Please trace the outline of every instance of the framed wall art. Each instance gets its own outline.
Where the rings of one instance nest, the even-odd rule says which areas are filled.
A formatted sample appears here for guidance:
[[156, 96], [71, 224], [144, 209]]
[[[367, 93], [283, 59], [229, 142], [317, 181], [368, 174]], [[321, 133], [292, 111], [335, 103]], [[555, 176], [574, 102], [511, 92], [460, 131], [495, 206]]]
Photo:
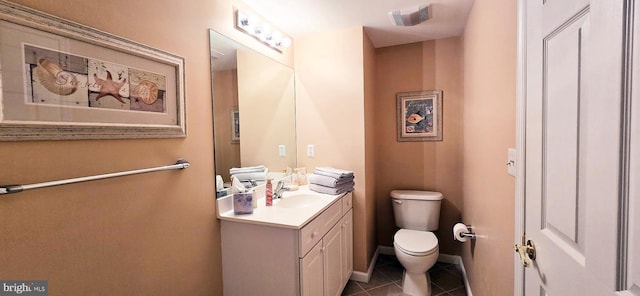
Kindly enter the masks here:
[[165, 138], [186, 136], [186, 119], [184, 89], [184, 58], [85, 26], [6, 1], [0, 0], [0, 141], [135, 138]]
[[425, 91], [409, 92], [397, 93], [397, 118], [398, 124], [397, 141], [442, 141], [443, 137], [442, 130], [442, 90], [427, 90]]
[[240, 122], [239, 113], [238, 109], [234, 108], [231, 112], [231, 142], [232, 144], [236, 144], [240, 143]]

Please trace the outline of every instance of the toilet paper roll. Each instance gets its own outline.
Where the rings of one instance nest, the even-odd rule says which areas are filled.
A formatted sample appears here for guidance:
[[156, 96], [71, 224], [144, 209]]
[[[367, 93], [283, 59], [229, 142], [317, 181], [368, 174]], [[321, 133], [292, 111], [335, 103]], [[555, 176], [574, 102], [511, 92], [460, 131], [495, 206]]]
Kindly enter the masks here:
[[469, 239], [467, 237], [463, 237], [462, 238], [461, 233], [467, 233], [468, 231], [467, 227], [465, 224], [461, 223], [458, 223], [454, 225], [453, 229], [453, 233], [454, 239], [459, 241], [461, 242], [465, 242]]

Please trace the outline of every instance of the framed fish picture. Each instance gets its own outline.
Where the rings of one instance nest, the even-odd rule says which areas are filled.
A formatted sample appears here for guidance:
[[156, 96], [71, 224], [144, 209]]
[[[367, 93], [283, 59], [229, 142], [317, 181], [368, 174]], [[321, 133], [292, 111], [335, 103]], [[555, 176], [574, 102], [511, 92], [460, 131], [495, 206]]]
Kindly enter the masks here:
[[398, 127], [397, 140], [401, 142], [406, 141], [442, 141], [443, 137], [442, 118], [443, 107], [442, 102], [443, 91], [439, 90], [424, 90], [426, 91], [406, 92], [398, 93], [396, 97], [397, 101], [397, 113]]
[[186, 137], [186, 121], [184, 83], [184, 58], [179, 56], [26, 7], [3, 0], [0, 1], [0, 141], [58, 140], [144, 138], [177, 138]]
[[239, 144], [240, 142], [240, 127], [239, 110], [235, 107], [234, 107], [231, 112], [231, 143], [234, 144]]

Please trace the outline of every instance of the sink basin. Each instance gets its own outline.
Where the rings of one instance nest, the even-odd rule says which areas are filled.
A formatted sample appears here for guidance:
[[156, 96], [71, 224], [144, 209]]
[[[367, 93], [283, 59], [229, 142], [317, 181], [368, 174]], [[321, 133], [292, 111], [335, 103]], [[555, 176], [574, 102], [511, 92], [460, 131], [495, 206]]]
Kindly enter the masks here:
[[305, 194], [298, 195], [293, 195], [282, 198], [274, 201], [274, 205], [278, 207], [287, 208], [302, 208], [310, 206], [316, 203], [322, 199], [322, 197], [317, 195]]

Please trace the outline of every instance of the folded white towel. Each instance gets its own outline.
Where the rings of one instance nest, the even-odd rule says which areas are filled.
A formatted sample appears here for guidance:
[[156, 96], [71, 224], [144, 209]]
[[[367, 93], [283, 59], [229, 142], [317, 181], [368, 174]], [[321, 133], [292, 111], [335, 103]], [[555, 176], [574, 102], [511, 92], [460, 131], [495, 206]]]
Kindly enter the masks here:
[[329, 187], [338, 187], [342, 184], [353, 182], [354, 178], [352, 177], [354, 176], [341, 179], [337, 179], [333, 177], [323, 175], [315, 174], [310, 174], [309, 173], [308, 178], [309, 183], [311, 183]]
[[342, 186], [336, 187], [329, 187], [316, 184], [308, 184], [308, 188], [313, 191], [315, 191], [321, 193], [335, 195], [350, 191], [352, 191], [355, 184], [354, 182], [349, 182], [351, 183], [343, 184]]
[[229, 170], [230, 174], [246, 173], [259, 172], [263, 172], [267, 170], [266, 166], [262, 165], [258, 165], [260, 166], [243, 167], [239, 168], [232, 168]]
[[267, 172], [252, 172], [248, 173], [243, 173], [233, 174], [233, 177], [237, 178], [240, 181], [247, 181], [251, 180], [262, 181], [266, 180], [267, 176]]
[[353, 178], [354, 174], [353, 171], [349, 171], [328, 167], [316, 167], [313, 173], [316, 174], [332, 177], [336, 179], [338, 179]]

